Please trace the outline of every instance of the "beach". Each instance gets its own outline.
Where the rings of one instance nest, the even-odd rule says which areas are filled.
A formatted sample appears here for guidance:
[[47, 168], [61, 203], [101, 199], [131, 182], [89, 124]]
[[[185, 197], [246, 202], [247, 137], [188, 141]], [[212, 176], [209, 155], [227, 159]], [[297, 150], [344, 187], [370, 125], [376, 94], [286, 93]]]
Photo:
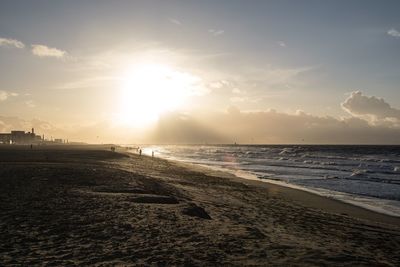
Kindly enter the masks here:
[[174, 265], [197, 266], [244, 266], [397, 266], [400, 261], [400, 219], [299, 190], [257, 181], [241, 179], [230, 174], [161, 159], [127, 153], [124, 148], [117, 147], [117, 152], [110, 151], [110, 146], [91, 145], [74, 146], [68, 145], [50, 146], [0, 146], [0, 266], [31, 266], [40, 265], [59, 266], [74, 265], [169, 266]]

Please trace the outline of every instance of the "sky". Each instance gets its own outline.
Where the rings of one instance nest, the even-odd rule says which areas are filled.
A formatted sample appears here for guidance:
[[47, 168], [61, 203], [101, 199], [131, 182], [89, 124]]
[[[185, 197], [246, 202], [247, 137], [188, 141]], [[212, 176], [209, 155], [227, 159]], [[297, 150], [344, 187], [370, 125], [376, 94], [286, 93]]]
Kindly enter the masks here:
[[39, 134], [85, 142], [144, 143], [253, 143], [400, 144], [400, 3], [396, 1], [305, 1], [221, 1], [88, 1], [37, 1], [0, 0], [0, 132], [7, 132], [13, 129], [28, 130], [33, 126]]

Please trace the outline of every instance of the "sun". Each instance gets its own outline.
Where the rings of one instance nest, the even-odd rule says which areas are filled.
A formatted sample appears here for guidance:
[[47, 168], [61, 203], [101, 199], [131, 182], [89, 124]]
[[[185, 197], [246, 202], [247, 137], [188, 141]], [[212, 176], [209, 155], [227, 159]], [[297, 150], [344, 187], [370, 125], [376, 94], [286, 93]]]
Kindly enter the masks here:
[[125, 70], [123, 75], [119, 98], [119, 107], [120, 111], [117, 115], [117, 121], [125, 125], [143, 127], [156, 121], [162, 113], [178, 109], [183, 106], [188, 98], [196, 89], [199, 80], [197, 77], [185, 72], [179, 71], [167, 65], [161, 64], [150, 63], [131, 66]]

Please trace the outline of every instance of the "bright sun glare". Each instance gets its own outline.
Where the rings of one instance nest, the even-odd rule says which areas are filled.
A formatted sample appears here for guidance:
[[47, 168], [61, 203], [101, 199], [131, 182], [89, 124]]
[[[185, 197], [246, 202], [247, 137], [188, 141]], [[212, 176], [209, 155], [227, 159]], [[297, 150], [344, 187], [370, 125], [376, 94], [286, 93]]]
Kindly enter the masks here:
[[120, 96], [120, 111], [117, 118], [119, 122], [128, 126], [137, 126], [142, 127], [156, 121], [162, 113], [180, 108], [196, 88], [199, 79], [187, 73], [178, 71], [166, 65], [158, 64], [144, 64], [131, 67], [127, 69], [123, 78], [122, 86]]

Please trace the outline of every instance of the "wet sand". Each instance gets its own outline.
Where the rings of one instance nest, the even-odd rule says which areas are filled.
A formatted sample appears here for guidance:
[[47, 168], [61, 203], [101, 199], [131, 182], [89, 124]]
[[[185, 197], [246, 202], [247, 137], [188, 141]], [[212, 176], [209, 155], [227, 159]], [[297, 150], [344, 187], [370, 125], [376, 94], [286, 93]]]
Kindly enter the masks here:
[[32, 151], [27, 147], [1, 146], [0, 151], [0, 266], [69, 265], [144, 265], [167, 266], [171, 265], [202, 266], [218, 265], [241, 266], [245, 265], [334, 266], [397, 266], [400, 261], [400, 219], [379, 214], [333, 200], [290, 188], [237, 178], [225, 173], [220, 173], [149, 157], [108, 152], [109, 146], [57, 146], [35, 147]]

